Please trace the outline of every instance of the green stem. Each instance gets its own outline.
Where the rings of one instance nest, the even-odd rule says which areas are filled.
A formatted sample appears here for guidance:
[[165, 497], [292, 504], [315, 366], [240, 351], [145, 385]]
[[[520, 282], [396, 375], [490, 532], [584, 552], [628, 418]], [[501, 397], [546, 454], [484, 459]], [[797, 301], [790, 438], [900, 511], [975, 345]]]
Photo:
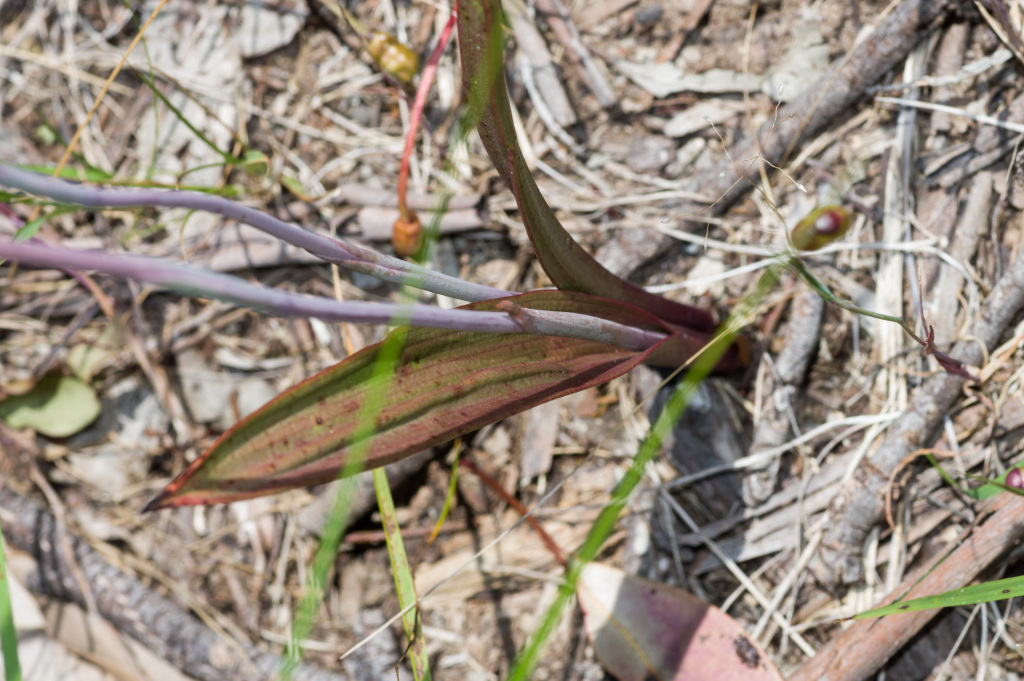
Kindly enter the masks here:
[[2, 530], [0, 530], [0, 646], [2, 650], [5, 675], [5, 681], [21, 681], [22, 677], [18, 654], [18, 640], [12, 612], [8, 575]]
[[701, 382], [710, 374], [737, 334], [778, 281], [778, 266], [773, 266], [763, 274], [755, 290], [736, 306], [732, 314], [703, 352], [696, 356], [692, 365], [653, 424], [631, 465], [613, 491], [612, 496], [599, 515], [583, 544], [570, 564], [555, 600], [545, 613], [538, 627], [515, 662], [508, 676], [509, 681], [525, 681], [530, 678], [544, 646], [560, 620], [565, 607], [574, 595], [577, 581], [585, 564], [594, 560], [613, 530], [630, 496], [642, 478], [647, 465], [653, 461], [661, 450], [662, 443], [682, 414]]
[[887, 315], [862, 308], [855, 305], [834, 295], [829, 288], [810, 272], [801, 260], [795, 256], [791, 256], [788, 263], [793, 267], [805, 282], [827, 301], [853, 313], [897, 324], [912, 338], [927, 349], [930, 344], [924, 339], [920, 338], [906, 322], [902, 316]]

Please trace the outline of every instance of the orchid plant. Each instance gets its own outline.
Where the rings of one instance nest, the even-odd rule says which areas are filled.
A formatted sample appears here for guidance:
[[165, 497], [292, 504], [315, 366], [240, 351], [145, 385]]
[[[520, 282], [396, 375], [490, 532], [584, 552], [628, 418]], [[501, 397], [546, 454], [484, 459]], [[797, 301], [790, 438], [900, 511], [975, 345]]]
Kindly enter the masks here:
[[[731, 342], [753, 306], [776, 281], [776, 269], [767, 270], [755, 295], [740, 304], [720, 331], [711, 312], [659, 297], [612, 274], [575, 242], [556, 217], [532, 177], [517, 139], [504, 75], [500, 0], [463, 0], [457, 8], [457, 34], [470, 113], [493, 165], [513, 194], [538, 259], [556, 289], [516, 293], [453, 278], [421, 266], [302, 229], [219, 196], [190, 191], [116, 188], [67, 183], [0, 162], [0, 185], [67, 205], [96, 208], [177, 207], [213, 212], [250, 225], [333, 264], [373, 277], [468, 301], [452, 311], [411, 303], [389, 304], [316, 298], [260, 287], [234, 277], [143, 256], [66, 249], [28, 238], [0, 242], [0, 259], [72, 272], [99, 271], [186, 294], [220, 299], [275, 315], [397, 325], [388, 337], [295, 386], [231, 428], [146, 506], [146, 510], [231, 502], [325, 482], [384, 465], [558, 397], [607, 382], [642, 363], [679, 368], [699, 358], [687, 382], [652, 428], [652, 433], [570, 568], [569, 593], [580, 564], [595, 555], [634, 484], [696, 385], [708, 372], [736, 370], [747, 361], [744, 344]], [[798, 252], [817, 249], [845, 235], [851, 219], [843, 207], [822, 205], [794, 228], [785, 262], [826, 299], [849, 310], [899, 324], [949, 371], [971, 377], [959, 363], [935, 349], [929, 332], [922, 339], [901, 319], [859, 309], [833, 295], [802, 263]], [[419, 222], [405, 210], [401, 190], [402, 220]], [[523, 670], [530, 668], [530, 648], [524, 654]]]
[[[244, 222], [346, 269], [471, 302], [452, 311], [423, 305], [336, 301], [263, 288], [230, 276], [146, 257], [93, 251], [73, 251], [33, 241], [0, 243], [0, 257], [30, 265], [78, 271], [100, 271], [188, 294], [221, 299], [277, 315], [315, 317], [325, 320], [410, 325], [398, 331], [405, 338], [370, 428], [359, 428], [361, 410], [381, 379], [373, 377], [384, 343], [371, 346], [292, 388], [224, 434], [145, 508], [149, 510], [185, 505], [224, 503], [330, 481], [348, 466], [352, 449], [364, 451], [359, 469], [379, 467], [547, 401], [609, 381], [642, 363], [679, 367], [710, 344], [716, 325], [712, 313], [657, 296], [612, 274], [571, 238], [539, 191], [517, 141], [503, 70], [500, 0], [461, 2], [457, 22], [463, 76], [471, 113], [485, 147], [501, 178], [512, 190], [540, 263], [557, 289], [516, 294], [454, 278], [412, 263], [307, 231], [221, 197], [197, 192], [156, 189], [124, 189], [73, 184], [0, 164], [0, 184], [67, 204], [99, 208], [157, 206], [209, 211]], [[844, 235], [850, 220], [844, 208], [825, 205], [793, 229], [793, 249], [814, 250]], [[834, 297], [793, 255], [789, 263], [826, 298], [851, 310], [876, 316]], [[743, 365], [743, 353], [734, 345], [724, 350], [716, 368], [726, 371]], [[943, 354], [935, 353], [950, 371], [958, 368]], [[880, 316], [899, 325], [914, 335], [901, 318]], [[930, 352], [931, 342], [914, 336]]]
[[[187, 294], [221, 299], [281, 316], [314, 316], [325, 320], [410, 325], [398, 331], [405, 339], [377, 410], [372, 428], [358, 428], [361, 412], [379, 380], [373, 378], [384, 343], [371, 346], [285, 392], [226, 433], [146, 507], [150, 510], [182, 505], [223, 503], [334, 480], [349, 462], [351, 450], [366, 446], [359, 469], [378, 467], [555, 398], [609, 381], [641, 363], [679, 366], [708, 344], [716, 325], [711, 314], [646, 292], [610, 273], [577, 244], [558, 221], [530, 175], [516, 139], [501, 64], [499, 2], [460, 5], [458, 22], [464, 77], [472, 111], [487, 150], [506, 183], [512, 187], [541, 264], [558, 289], [517, 294], [453, 278], [414, 264], [309, 232], [218, 196], [194, 192], [157, 189], [124, 189], [71, 184], [0, 164], [0, 184], [67, 204], [99, 208], [155, 206], [206, 210], [242, 221], [349, 270], [472, 302], [453, 310], [413, 304], [386, 304], [313, 298], [260, 287], [234, 277], [141, 256], [64, 249], [34, 241], [0, 243], [0, 256], [26, 265], [103, 272]], [[718, 364], [723, 371], [741, 365], [740, 353], [733, 347]]]

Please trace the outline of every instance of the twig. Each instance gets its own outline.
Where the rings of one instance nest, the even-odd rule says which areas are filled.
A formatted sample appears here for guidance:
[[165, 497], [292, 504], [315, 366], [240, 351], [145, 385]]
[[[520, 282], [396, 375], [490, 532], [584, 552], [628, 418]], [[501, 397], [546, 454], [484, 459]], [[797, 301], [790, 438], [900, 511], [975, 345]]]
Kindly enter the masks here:
[[619, 99], [600, 67], [585, 45], [564, 4], [559, 0], [536, 0], [536, 10], [543, 14], [555, 36], [564, 44], [570, 57], [580, 64], [583, 76], [592, 92], [604, 109], [618, 109]]
[[[790, 401], [797, 393], [797, 387], [803, 380], [811, 359], [817, 350], [825, 307], [824, 300], [815, 290], [805, 290], [798, 295], [794, 302], [782, 350], [775, 363], [775, 371], [768, 374], [762, 394], [766, 395], [749, 453], [754, 456], [766, 449], [777, 447], [788, 439], [791, 428], [792, 407]], [[743, 481], [743, 492], [744, 500], [748, 506], [756, 506], [772, 495], [781, 459], [775, 457], [762, 469], [754, 469]]]
[[1011, 121], [1005, 121], [988, 115], [971, 113], [964, 109], [941, 104], [903, 98], [883, 97], [876, 97], [876, 102], [945, 113], [969, 119], [979, 123], [996, 127], [1020, 134], [1024, 134], [1024, 124], [1015, 123]]
[[[1013, 494], [1001, 494], [983, 503], [980, 512], [982, 519], [948, 556], [944, 554], [907, 577], [903, 582], [882, 604], [888, 604], [902, 597], [913, 598], [944, 592], [966, 586], [1003, 554], [1015, 547], [1024, 535], [1024, 526], [1018, 521], [1024, 509], [1024, 498]], [[941, 611], [935, 609], [858, 621], [833, 639], [813, 658], [789, 677], [789, 681], [849, 681], [868, 678], [909, 641]]]
[[[30, 576], [27, 586], [37, 592], [85, 605], [86, 600], [71, 565], [78, 564], [96, 598], [97, 611], [120, 631], [130, 635], [186, 674], [202, 681], [243, 681], [276, 679], [283, 663], [281, 657], [246, 644], [244, 649], [247, 659], [210, 629], [166, 598], [155, 594], [134, 577], [124, 573], [109, 563], [83, 539], [69, 534], [69, 542], [73, 555], [66, 554], [54, 516], [30, 499], [4, 487], [0, 489], [0, 519], [9, 544], [33, 555], [39, 564], [38, 572]], [[342, 681], [346, 675], [303, 665], [297, 678], [312, 681]]]
[[69, 539], [65, 510], [62, 502], [41, 472], [33, 460], [29, 472], [30, 477], [46, 498], [54, 518], [54, 531], [57, 539], [61, 544], [60, 548], [63, 553], [71, 557], [68, 563], [68, 567], [81, 591], [86, 609], [89, 614], [96, 614], [98, 610], [95, 597], [79, 565], [75, 562]]
[[[818, 559], [811, 565], [818, 579], [826, 589], [842, 583], [853, 583], [862, 580], [864, 570], [859, 557], [867, 531], [883, 518], [884, 510], [884, 492], [890, 474], [911, 451], [929, 447], [941, 427], [943, 418], [960, 396], [963, 378], [949, 373], [939, 373], [929, 379], [915, 393], [909, 406], [891, 428], [879, 447], [869, 459], [869, 465], [859, 467], [853, 479], [846, 483], [830, 508], [832, 521], [827, 528]], [[979, 318], [974, 325], [971, 340], [959, 341], [950, 354], [969, 365], [978, 365], [988, 348], [994, 347], [1005, 329], [1015, 318], [1024, 305], [1024, 255], [1019, 255], [1013, 265], [1000, 279], [982, 305]]]
[[468, 456], [459, 459], [459, 464], [474, 474], [489, 488], [501, 497], [503, 501], [511, 506], [520, 514], [537, 534], [546, 547], [552, 554], [557, 563], [564, 568], [568, 565], [563, 553], [554, 540], [543, 528], [535, 516], [520, 502], [503, 488], [499, 482], [482, 470]]
[[[871, 34], [815, 84], [779, 111], [779, 121], [796, 116], [800, 122], [786, 125], [774, 131], [760, 153], [764, 158], [781, 166], [785, 164], [785, 158], [804, 141], [819, 133], [841, 116], [849, 114], [863, 97], [865, 92], [901, 61], [930, 29], [959, 4], [950, 0], [904, 0]], [[669, 239], [651, 230], [631, 229], [619, 231], [614, 238], [602, 247], [597, 258], [612, 271], [621, 275], [629, 275], [645, 262], [666, 253], [671, 243]], [[679, 212], [695, 215], [720, 215], [749, 191], [752, 186], [743, 181], [732, 161], [722, 159], [717, 165], [703, 172], [687, 189], [700, 194], [720, 197], [712, 208], [694, 204], [683, 206]], [[758, 154], [762, 134], [736, 144], [735, 158], [751, 158]]]

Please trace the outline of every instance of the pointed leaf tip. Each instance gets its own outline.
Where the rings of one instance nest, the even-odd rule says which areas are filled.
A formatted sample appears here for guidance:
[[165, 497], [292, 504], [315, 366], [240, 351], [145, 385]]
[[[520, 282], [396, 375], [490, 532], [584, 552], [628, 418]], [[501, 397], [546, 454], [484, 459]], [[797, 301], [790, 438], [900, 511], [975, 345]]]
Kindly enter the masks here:
[[703, 309], [675, 302], [649, 292], [613, 274], [577, 243], [560, 223], [534, 181], [518, 141], [502, 65], [503, 61], [502, 9], [500, 0], [476, 0], [459, 4], [458, 11], [458, 35], [464, 84], [480, 137], [494, 166], [515, 197], [521, 218], [541, 264], [550, 279], [559, 289], [586, 293], [628, 303], [656, 315], [664, 321], [698, 331], [712, 332], [716, 325], [713, 315]]

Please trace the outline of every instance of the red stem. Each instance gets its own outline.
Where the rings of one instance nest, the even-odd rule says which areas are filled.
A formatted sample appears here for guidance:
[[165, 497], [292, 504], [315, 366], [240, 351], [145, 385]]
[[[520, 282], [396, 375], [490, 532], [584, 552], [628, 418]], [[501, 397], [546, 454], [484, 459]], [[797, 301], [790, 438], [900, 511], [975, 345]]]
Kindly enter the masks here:
[[567, 561], [555, 541], [541, 526], [535, 517], [516, 499], [503, 489], [497, 481], [477, 467], [471, 460], [464, 456], [460, 458], [459, 464], [474, 474], [488, 487], [502, 498], [508, 504], [521, 514], [534, 530], [562, 568], [567, 567]]
[[410, 160], [425, 102], [440, 59], [451, 37], [457, 18], [457, 12], [453, 10], [423, 70], [410, 116], [410, 125], [401, 162], [397, 193], [398, 206], [402, 220], [410, 221], [406, 198]]

